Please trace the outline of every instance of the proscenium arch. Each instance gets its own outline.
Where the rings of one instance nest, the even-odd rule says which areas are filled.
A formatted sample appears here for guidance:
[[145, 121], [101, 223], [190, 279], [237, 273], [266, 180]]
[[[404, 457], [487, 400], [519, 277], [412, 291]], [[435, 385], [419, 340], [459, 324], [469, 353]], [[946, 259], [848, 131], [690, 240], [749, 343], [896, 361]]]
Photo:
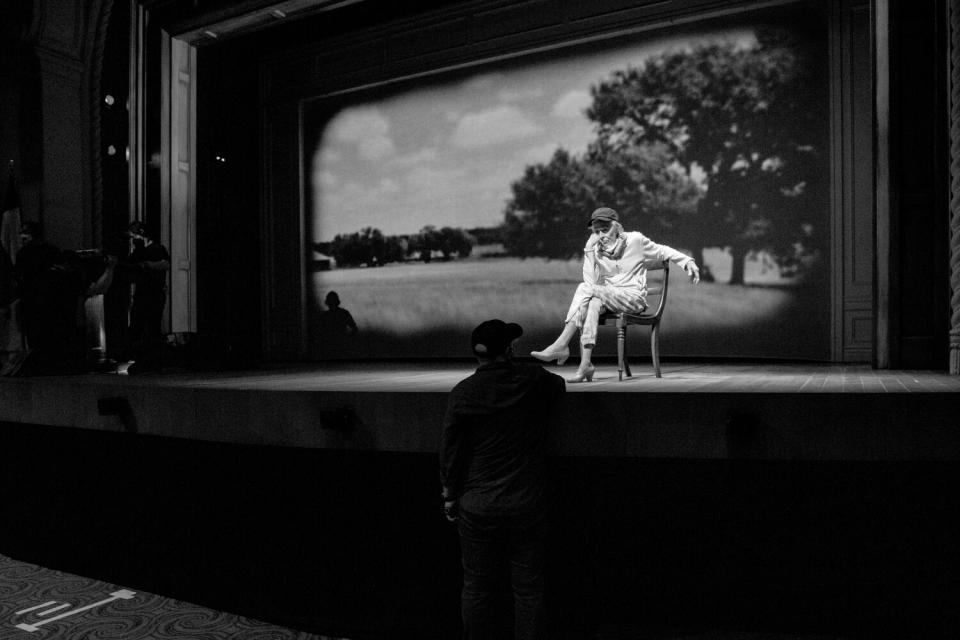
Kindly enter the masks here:
[[[263, 245], [264, 304], [272, 313], [264, 317], [265, 341], [264, 352], [280, 359], [296, 359], [309, 328], [304, 324], [304, 308], [297, 308], [289, 279], [300, 274], [299, 290], [304, 288], [302, 256], [295, 253], [294, 244], [277, 232], [305, 228], [302, 193], [298, 201], [271, 188], [272, 184], [302, 183], [302, 174], [294, 176], [288, 170], [303, 162], [303, 157], [290, 158], [291, 150], [303, 145], [302, 111], [304, 104], [468, 69], [479, 70], [492, 63], [628, 37], [673, 26], [779, 6], [788, 7], [796, 2], [785, 0], [781, 2], [732, 2], [719, 9], [693, 6], [664, 8], [662, 13], [607, 24], [597, 20], [588, 29], [571, 30], [558, 19], [554, 32], [537, 31], [536, 37], [515, 37], [508, 47], [487, 45], [494, 38], [474, 39], [475, 31], [465, 27], [463, 33], [449, 39], [464, 42], [455, 49], [410, 53], [400, 45], [389, 50], [390, 42], [426, 42], [433, 34], [476, 23], [483, 15], [483, 6], [465, 6], [438, 13], [429, 20], [400, 22], [358, 31], [342, 38], [309, 45], [295, 57], [269, 57], [263, 62], [262, 103], [264, 194], [263, 225], [274, 234], [272, 246]], [[874, 222], [873, 215], [873, 130], [869, 128], [872, 92], [871, 59], [870, 47], [858, 47], [856, 59], [848, 53], [856, 38], [869, 37], [871, 24], [869, 0], [838, 1], [825, 2], [829, 48], [831, 188], [829, 205], [832, 219], [830, 296], [830, 360], [837, 362], [869, 362], [874, 348], [873, 304]], [[363, 72], [351, 70], [349, 59], [367, 61]], [[855, 122], [866, 124], [852, 130]], [[509, 34], [509, 24], [500, 30]]]
[[[843, 291], [838, 290], [833, 297], [834, 337], [834, 359], [847, 360], [842, 354], [851, 355], [851, 348], [860, 355], [872, 353], [874, 366], [882, 368], [896, 365], [895, 353], [891, 354], [891, 345], [896, 342], [896, 327], [891, 325], [890, 320], [892, 316], [886, 284], [891, 277], [891, 266], [884, 255], [874, 255], [876, 279], [871, 286], [858, 273], [851, 282], [834, 278], [834, 284], [842, 281]], [[885, 93], [883, 59], [884, 47], [876, 45], [883, 45], [885, 32], [889, 27], [884, 20], [888, 6], [887, 0], [832, 0], [830, 4], [835, 26], [843, 27], [845, 20], [855, 15], [859, 25], [865, 17], [873, 49], [870, 54], [874, 79], [880, 81], [872, 93], [875, 100], [874, 108], [879, 107], [880, 113], [874, 113], [874, 117], [883, 116], [883, 98]], [[166, 185], [169, 190], [165, 200], [169, 208], [169, 219], [164, 220], [165, 240], [173, 244], [175, 212], [193, 214], [195, 210], [190, 186], [183, 188], [176, 186], [175, 172], [184, 168], [180, 159], [174, 160], [172, 149], [174, 141], [173, 128], [168, 133], [164, 147], [163, 166], [167, 176]], [[171, 330], [178, 326], [193, 327], [196, 322], [194, 307], [196, 293], [192, 283], [194, 257], [192, 253], [182, 261], [174, 257], [174, 270], [181, 269], [190, 276], [179, 283], [173, 282], [169, 309]], [[297, 326], [300, 314], [291, 308], [290, 322], [274, 322], [277, 317], [264, 324], [264, 336], [276, 332], [278, 340], [265, 339], [265, 354], [272, 357], [283, 353], [295, 356], [297, 342]], [[136, 186], [131, 191], [130, 217], [134, 218], [144, 213], [143, 199], [144, 195], [142, 180], [146, 148], [141, 145], [136, 153], [131, 148], [131, 185]], [[429, 22], [451, 19], [451, 25], [457, 20], [469, 20], [470, 16], [487, 8], [482, 2], [469, 2], [431, 14]], [[960, 289], [956, 284], [955, 272], [950, 279], [954, 293], [953, 314], [950, 324], [950, 338], [951, 370], [956, 373], [960, 368], [956, 363], [960, 361], [956, 355], [960, 350], [957, 346], [960, 342], [957, 315], [956, 291]], [[213, 22], [201, 25], [202, 20], [195, 17], [190, 25], [191, 35], [182, 30], [171, 37], [170, 63], [172, 64], [174, 42], [187, 42], [187, 48], [194, 51], [198, 43], [192, 36], [203, 37], [204, 30]], [[877, 225], [877, 236], [889, 231], [885, 214], [887, 188], [883, 188], [884, 176], [880, 175], [875, 193], [880, 197], [881, 202], [876, 202], [871, 223]], [[177, 118], [173, 105], [177, 104], [175, 98], [180, 99], [185, 94], [189, 103], [189, 92], [184, 93], [175, 85], [173, 71], [169, 68], [165, 76], [169, 84], [170, 93], [163, 98], [171, 121]], [[453, 53], [444, 54], [451, 60], [477, 59], [485, 56], [485, 44], [480, 42], [473, 44], [468, 43]], [[956, 44], [957, 0], [949, 0], [945, 3], [950, 23], [951, 46], [950, 51], [955, 58], [958, 48]], [[162, 0], [130, 0], [137, 9], [136, 13], [134, 33], [144, 25], [143, 17], [147, 10], [142, 7], [170, 5]], [[273, 299], [272, 293], [279, 293], [271, 289], [270, 273], [276, 269], [265, 260], [263, 267], [264, 302]], [[834, 169], [835, 177], [839, 178], [834, 194], [835, 200], [834, 205], [836, 213], [836, 202], [846, 197], [848, 178], [837, 174]], [[541, 43], [546, 40], [559, 41], [569, 41], [571, 37], [558, 33], [564, 27], [557, 27], [548, 33], [541, 29]], [[831, 46], [841, 49], [848, 44], [847, 35], [833, 30], [831, 37]], [[735, 10], [779, 3], [775, 2], [731, 2], [728, 8]], [[305, 0], [298, 4], [313, 10], [323, 5], [333, 8], [342, 3], [309, 2]], [[273, 3], [265, 1], [258, 4], [258, 11], [263, 12], [292, 3]], [[277, 123], [263, 123], [262, 139], [269, 140], [272, 136], [271, 130], [277, 129]], [[322, 59], [331, 48], [337, 47], [337, 42], [324, 42], [317, 51]], [[957, 272], [956, 242], [952, 241], [950, 249], [952, 271]], [[411, 20], [400, 24], [398, 28], [429, 29], [432, 25], [425, 23], [422, 28]], [[358, 38], [364, 36], [365, 31], [352, 34], [346, 43], [356, 49], [359, 43]], [[189, 292], [184, 305], [174, 301], [174, 297], [186, 286]], [[269, 162], [270, 149], [265, 149], [263, 178], [269, 177], [272, 172], [267, 166]], [[957, 223], [956, 204], [952, 201], [950, 209], [952, 214], [951, 218], [954, 234]], [[175, 318], [177, 308], [186, 309], [184, 325]], [[272, 214], [269, 193], [264, 196], [265, 215]], [[387, 29], [382, 27], [367, 29], [375, 36], [384, 36]], [[854, 299], [845, 297], [848, 283], [858, 293]], [[275, 101], [263, 112], [282, 110], [279, 101]], [[276, 226], [277, 222], [265, 219], [263, 223], [265, 232]], [[508, 47], [511, 53], [516, 53], [517, 40], [523, 39], [515, 36]], [[840, 68], [835, 66], [833, 73], [841, 75], [850, 71], [845, 64]], [[957, 99], [951, 101], [951, 118], [956, 121]], [[834, 115], [835, 122], [842, 130], [845, 117]], [[184, 199], [187, 204], [182, 205], [174, 198], [174, 194], [187, 195]], [[846, 337], [848, 328], [856, 340], [851, 346]], [[886, 253], [880, 240], [874, 248], [880, 254]], [[184, 162], [192, 169], [196, 166], [195, 158], [190, 158]], [[407, 70], [413, 69], [412, 60], [407, 60], [402, 66]], [[197, 77], [189, 72], [191, 86], [196, 87]], [[844, 154], [842, 147], [834, 150], [834, 159]], [[143, 53], [142, 40], [137, 40], [142, 45], [134, 50], [140, 55]], [[599, 33], [608, 27], [600, 25], [593, 33]], [[834, 102], [838, 105], [842, 104], [842, 92]], [[956, 81], [951, 77], [951, 89], [955, 92]], [[141, 116], [134, 128], [144, 126]], [[870, 151], [883, 153], [882, 143], [880, 150], [875, 147]], [[269, 256], [271, 252], [269, 247], [265, 247], [264, 255]], [[144, 114], [142, 101], [137, 114]], [[956, 127], [950, 139], [956, 140]], [[833, 246], [838, 250], [842, 247], [835, 241]], [[269, 182], [264, 182], [264, 187], [269, 192]], [[131, 83], [135, 86], [143, 79], [138, 79]], [[195, 154], [194, 147], [190, 147], [189, 154]], [[139, 139], [131, 136], [132, 145]], [[692, 7], [686, 14], [696, 13]], [[136, 67], [132, 67], [132, 75], [136, 75]], [[865, 329], [873, 329], [869, 332], [857, 333]], [[663, 21], [665, 16], [659, 16], [656, 20]], [[954, 166], [950, 174], [957, 174]], [[861, 336], [869, 336], [865, 342]], [[432, 24], [435, 29], [439, 28], [438, 24]], [[579, 36], [585, 34], [581, 28]], [[192, 219], [188, 218], [189, 224], [193, 224]], [[385, 35], [398, 35], [392, 32]], [[279, 315], [284, 316], [282, 308]], [[270, 235], [265, 233], [265, 239]]]

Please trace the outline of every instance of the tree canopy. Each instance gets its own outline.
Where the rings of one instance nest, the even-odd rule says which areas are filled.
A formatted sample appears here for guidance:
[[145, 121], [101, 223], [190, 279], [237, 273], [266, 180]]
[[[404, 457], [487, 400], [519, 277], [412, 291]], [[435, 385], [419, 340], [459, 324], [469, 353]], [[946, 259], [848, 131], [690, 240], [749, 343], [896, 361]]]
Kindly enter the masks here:
[[799, 268], [802, 259], [826, 248], [828, 220], [826, 159], [828, 130], [824, 115], [825, 94], [824, 75], [816, 49], [784, 31], [760, 28], [752, 48], [728, 42], [695, 45], [648, 58], [643, 65], [614, 71], [591, 89], [592, 102], [585, 114], [595, 125], [595, 139], [581, 157], [559, 149], [548, 164], [530, 166], [513, 186], [513, 197], [506, 206], [504, 228], [505, 246], [521, 255], [574, 256], [584, 240], [583, 220], [592, 208], [603, 205], [617, 208], [628, 228], [635, 226], [657, 239], [662, 234], [688, 248], [701, 263], [703, 246], [729, 247], [735, 261], [731, 282], [743, 283], [743, 263], [749, 251], [768, 251], [786, 273]]
[[512, 185], [513, 198], [507, 203], [503, 233], [505, 250], [511, 254], [522, 256], [544, 256], [552, 258], [568, 258], [581, 252], [584, 241], [586, 216], [584, 211], [598, 204], [597, 188], [600, 178], [595, 167], [572, 156], [566, 150], [558, 149], [548, 163], [528, 166], [523, 177]]

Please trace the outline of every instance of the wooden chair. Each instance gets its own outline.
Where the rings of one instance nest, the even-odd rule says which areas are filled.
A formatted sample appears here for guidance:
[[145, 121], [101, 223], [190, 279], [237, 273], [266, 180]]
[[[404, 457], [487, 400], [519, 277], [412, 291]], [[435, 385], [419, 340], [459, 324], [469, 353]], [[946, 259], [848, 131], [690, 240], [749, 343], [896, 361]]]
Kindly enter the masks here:
[[[648, 273], [662, 272], [659, 288], [650, 286], [650, 281], [648, 277], [648, 293], [659, 297], [655, 307], [648, 307], [643, 313], [637, 314], [621, 312], [608, 312], [600, 315], [600, 324], [604, 324], [608, 321], [615, 321], [617, 333], [618, 373], [622, 382], [624, 371], [629, 378], [632, 374], [625, 354], [626, 348], [626, 331], [628, 325], [647, 325], [651, 327], [651, 351], [654, 370], [656, 378], [662, 377], [659, 359], [659, 326], [666, 304], [669, 279], [669, 261], [656, 261], [647, 265]], [[648, 295], [648, 303], [652, 296]]]

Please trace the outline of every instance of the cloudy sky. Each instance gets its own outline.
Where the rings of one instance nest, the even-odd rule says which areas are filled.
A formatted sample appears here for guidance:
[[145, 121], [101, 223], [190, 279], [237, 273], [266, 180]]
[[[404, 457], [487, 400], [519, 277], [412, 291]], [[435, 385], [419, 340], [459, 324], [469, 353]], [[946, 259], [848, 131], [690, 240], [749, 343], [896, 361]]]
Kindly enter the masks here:
[[338, 233], [351, 233], [370, 225], [389, 235], [414, 233], [427, 224], [468, 228], [495, 226], [502, 222], [505, 203], [511, 197], [510, 184], [522, 176], [526, 165], [547, 162], [559, 146], [577, 154], [583, 151], [592, 136], [592, 126], [583, 113], [590, 103], [589, 88], [607, 78], [612, 70], [640, 65], [648, 56], [702, 41], [729, 40], [748, 47], [754, 43], [751, 30], [698, 34], [643, 42], [631, 47], [602, 51], [486, 72], [453, 82], [440, 79], [391, 97], [342, 109], [324, 128], [317, 146], [307, 158], [313, 195], [313, 240], [329, 241]]

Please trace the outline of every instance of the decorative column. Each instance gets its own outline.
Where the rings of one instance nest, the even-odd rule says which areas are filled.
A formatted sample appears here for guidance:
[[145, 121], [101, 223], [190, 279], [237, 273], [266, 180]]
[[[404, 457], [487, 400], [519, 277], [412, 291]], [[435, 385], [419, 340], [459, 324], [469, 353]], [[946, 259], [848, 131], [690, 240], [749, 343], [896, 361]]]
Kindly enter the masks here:
[[950, 281], [952, 294], [951, 299], [951, 317], [949, 337], [949, 372], [953, 375], [960, 375], [960, 0], [949, 0], [948, 5], [949, 21], [950, 75], [950, 155], [951, 159], [950, 172], [951, 183], [950, 194]]

